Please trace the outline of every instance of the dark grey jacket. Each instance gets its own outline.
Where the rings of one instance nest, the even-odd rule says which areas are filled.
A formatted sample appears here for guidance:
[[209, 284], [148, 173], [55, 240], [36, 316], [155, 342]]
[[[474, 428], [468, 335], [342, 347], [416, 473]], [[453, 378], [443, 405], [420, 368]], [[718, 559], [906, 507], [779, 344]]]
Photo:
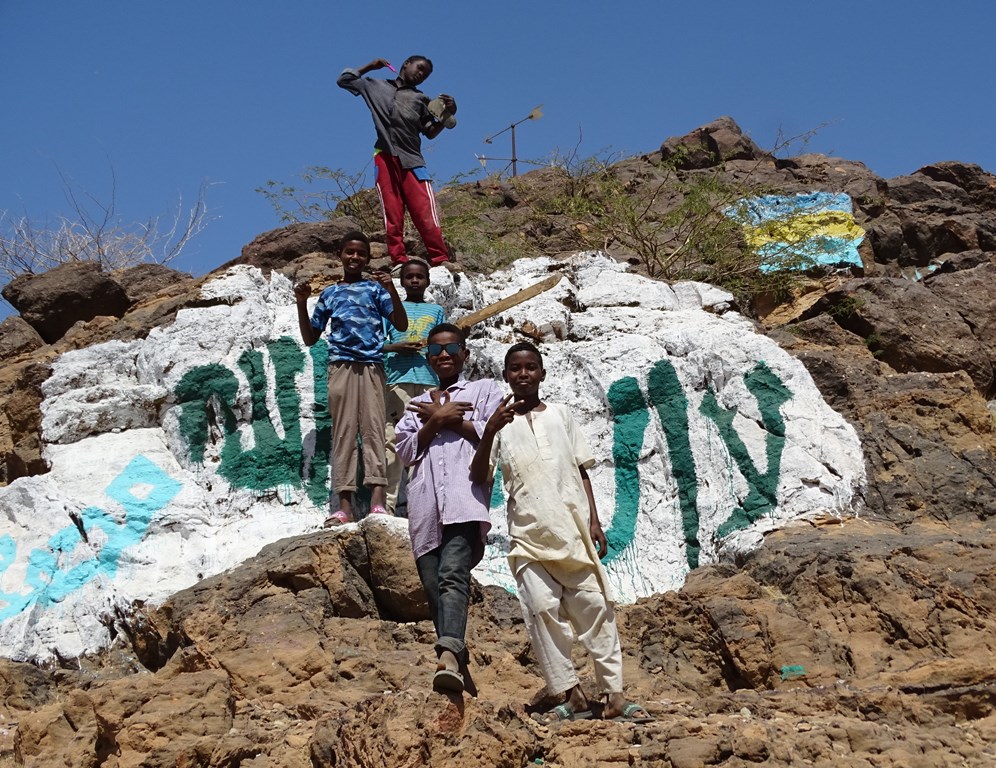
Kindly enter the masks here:
[[427, 107], [429, 99], [417, 87], [402, 85], [400, 79], [389, 80], [361, 77], [356, 69], [348, 68], [342, 72], [337, 81], [338, 86], [364, 99], [371, 113], [377, 134], [376, 148], [397, 157], [403, 168], [413, 168], [426, 165], [421, 152], [421, 140], [422, 126], [427, 123], [428, 112]]

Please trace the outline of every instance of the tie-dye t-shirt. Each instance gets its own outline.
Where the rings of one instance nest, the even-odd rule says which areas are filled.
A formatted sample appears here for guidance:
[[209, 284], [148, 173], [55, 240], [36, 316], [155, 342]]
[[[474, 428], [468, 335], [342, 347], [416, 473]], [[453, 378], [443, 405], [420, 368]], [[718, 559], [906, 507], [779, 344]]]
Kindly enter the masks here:
[[335, 284], [325, 289], [320, 295], [311, 317], [311, 325], [321, 332], [328, 325], [327, 338], [330, 362], [342, 361], [383, 364], [384, 320], [389, 317], [393, 309], [392, 297], [383, 286], [373, 280], [362, 280], [356, 282]]

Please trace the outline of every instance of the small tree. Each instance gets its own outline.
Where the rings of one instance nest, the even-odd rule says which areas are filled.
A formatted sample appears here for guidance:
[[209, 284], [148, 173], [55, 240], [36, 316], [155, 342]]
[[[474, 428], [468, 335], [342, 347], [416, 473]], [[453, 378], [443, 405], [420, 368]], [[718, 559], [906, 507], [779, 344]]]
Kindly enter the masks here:
[[308, 166], [299, 176], [301, 186], [274, 180], [270, 180], [254, 191], [263, 195], [276, 211], [281, 221], [287, 224], [324, 221], [343, 216], [349, 216], [355, 219], [364, 231], [372, 231], [383, 225], [379, 202], [375, 192], [367, 187], [367, 168], [355, 173], [322, 166]]
[[177, 258], [192, 238], [202, 231], [208, 222], [204, 184], [200, 189], [195, 203], [187, 208], [180, 197], [170, 217], [155, 217], [139, 222], [124, 222], [116, 210], [116, 182], [113, 173], [110, 200], [105, 202], [85, 191], [79, 190], [60, 172], [70, 213], [58, 217], [54, 223], [38, 224], [26, 214], [17, 219], [5, 211], [0, 211], [0, 275], [12, 278], [22, 274], [38, 274], [65, 263], [76, 261], [95, 261], [110, 270], [146, 262], [168, 264]]

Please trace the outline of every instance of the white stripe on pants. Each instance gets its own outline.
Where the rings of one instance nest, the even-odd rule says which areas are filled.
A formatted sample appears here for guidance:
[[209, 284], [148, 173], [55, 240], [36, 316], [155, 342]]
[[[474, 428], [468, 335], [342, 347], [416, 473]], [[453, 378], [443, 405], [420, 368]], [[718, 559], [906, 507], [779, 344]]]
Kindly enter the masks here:
[[539, 563], [531, 562], [519, 567], [515, 575], [525, 623], [550, 694], [556, 694], [567, 691], [579, 682], [570, 658], [575, 633], [593, 659], [596, 683], [600, 693], [617, 693], [622, 691], [622, 656], [614, 611], [601, 591], [576, 590], [563, 587]]

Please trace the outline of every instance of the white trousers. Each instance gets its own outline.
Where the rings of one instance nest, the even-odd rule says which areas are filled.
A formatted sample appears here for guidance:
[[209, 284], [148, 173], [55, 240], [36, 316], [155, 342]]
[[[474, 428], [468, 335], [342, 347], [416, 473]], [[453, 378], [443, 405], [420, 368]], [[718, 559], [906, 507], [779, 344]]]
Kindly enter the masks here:
[[601, 591], [576, 590], [563, 587], [539, 563], [531, 562], [517, 568], [516, 577], [519, 597], [526, 626], [550, 694], [557, 694], [569, 690], [579, 682], [570, 656], [575, 634], [592, 657], [598, 693], [617, 693], [623, 690], [621, 648], [613, 609]]

